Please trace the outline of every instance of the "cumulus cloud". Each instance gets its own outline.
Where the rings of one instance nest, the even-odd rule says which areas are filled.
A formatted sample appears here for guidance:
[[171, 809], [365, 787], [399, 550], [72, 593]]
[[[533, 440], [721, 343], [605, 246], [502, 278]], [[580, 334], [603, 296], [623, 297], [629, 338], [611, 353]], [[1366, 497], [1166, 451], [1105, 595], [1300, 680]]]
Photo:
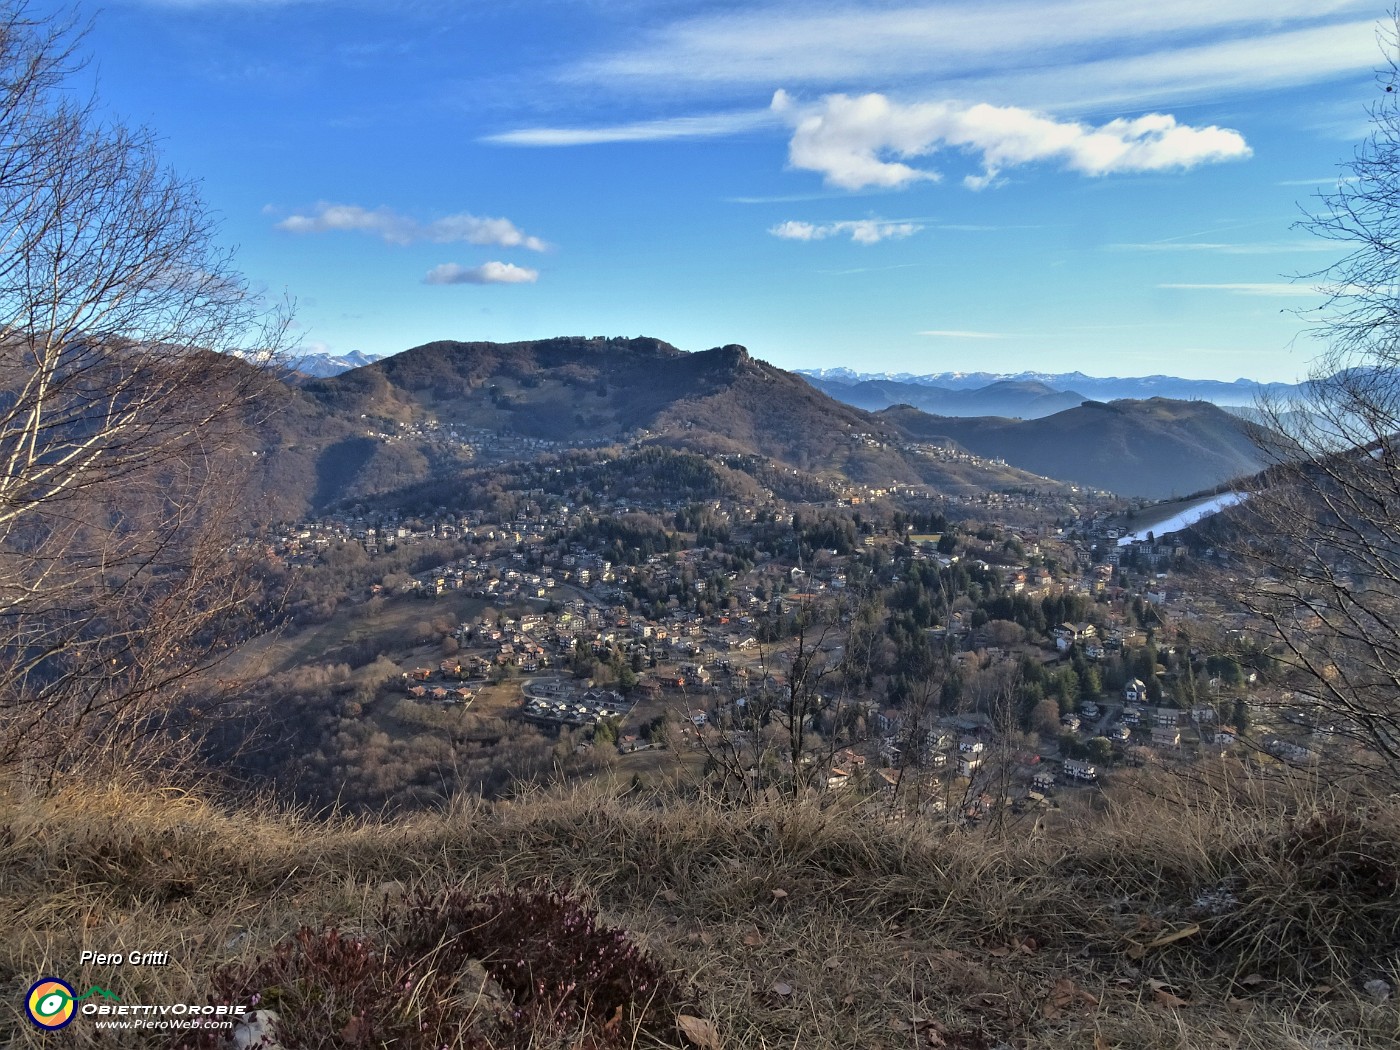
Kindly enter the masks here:
[[404, 245], [416, 242], [449, 243], [461, 242], [507, 248], [523, 247], [535, 251], [545, 251], [549, 245], [538, 237], [527, 235], [508, 219], [476, 216], [468, 213], [454, 214], [425, 223], [387, 208], [370, 210], [360, 206], [321, 202], [310, 215], [291, 215], [276, 224], [278, 229], [296, 234], [342, 231], [362, 232], [377, 236], [389, 243]]
[[849, 190], [904, 187], [916, 182], [940, 180], [940, 172], [905, 163], [952, 147], [978, 157], [983, 171], [963, 179], [968, 188], [981, 189], [993, 184], [1004, 170], [1037, 162], [1054, 162], [1069, 170], [1095, 176], [1119, 173], [1188, 169], [1201, 164], [1250, 156], [1250, 149], [1239, 132], [1214, 126], [1200, 127], [1178, 124], [1173, 115], [1156, 113], [1130, 119], [1117, 119], [1096, 127], [1016, 107], [943, 101], [903, 104], [876, 93], [857, 96], [830, 94], [814, 105], [803, 106], [781, 89], [774, 96], [771, 107], [794, 128], [788, 151], [791, 167], [820, 172], [829, 184]]
[[849, 235], [853, 242], [867, 245], [888, 239], [901, 239], [923, 230], [922, 224], [906, 221], [892, 221], [867, 219], [842, 221], [817, 224], [800, 221], [786, 221], [770, 227], [768, 231], [771, 235], [787, 240], [810, 241], [823, 240], [834, 236]]
[[535, 283], [540, 275], [537, 270], [497, 261], [491, 261], [475, 267], [467, 267], [454, 263], [437, 265], [424, 276], [424, 283], [433, 285], [484, 284], [516, 284]]

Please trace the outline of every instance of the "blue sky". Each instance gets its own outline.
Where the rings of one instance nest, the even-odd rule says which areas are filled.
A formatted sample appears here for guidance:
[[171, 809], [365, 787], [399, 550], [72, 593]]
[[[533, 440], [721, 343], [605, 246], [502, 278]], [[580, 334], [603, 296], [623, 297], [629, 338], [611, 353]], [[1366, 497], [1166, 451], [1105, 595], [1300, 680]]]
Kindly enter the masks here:
[[435, 338], [509, 340], [561, 335], [655, 335], [690, 351], [736, 341], [783, 368], [848, 366], [867, 371], [1024, 370], [1295, 379], [1318, 349], [1297, 314], [1322, 300], [1288, 278], [1332, 262], [1340, 248], [1291, 227], [1318, 192], [1334, 188], [1377, 96], [1379, 6], [1338, 0], [1054, 0], [684, 3], [667, 0], [113, 0], [79, 10], [94, 21], [87, 41], [104, 106], [158, 132], [171, 164], [197, 179], [254, 284], [297, 299], [299, 332], [308, 348], [389, 354]]

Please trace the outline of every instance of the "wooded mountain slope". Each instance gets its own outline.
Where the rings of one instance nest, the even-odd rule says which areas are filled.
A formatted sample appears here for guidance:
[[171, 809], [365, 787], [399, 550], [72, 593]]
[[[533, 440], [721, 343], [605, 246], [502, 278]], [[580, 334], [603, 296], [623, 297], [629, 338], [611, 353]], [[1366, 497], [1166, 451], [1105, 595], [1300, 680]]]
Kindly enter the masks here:
[[[506, 461], [592, 448], [624, 479], [626, 459], [647, 446], [707, 455], [722, 469], [722, 493], [747, 498], [766, 490], [795, 499], [827, 499], [847, 485], [927, 484], [945, 492], [995, 491], [1014, 487], [1055, 488], [1049, 478], [1138, 496], [1165, 497], [1207, 489], [1262, 466], [1249, 424], [1209, 404], [1160, 399], [1084, 404], [1037, 420], [935, 417], [904, 405], [872, 413], [832, 399], [799, 376], [753, 358], [737, 344], [688, 354], [660, 340], [567, 337], [509, 344], [433, 342], [333, 377], [277, 386], [260, 409], [252, 450], [261, 457], [263, 483], [257, 498], [271, 517], [291, 517], [344, 500], [381, 497], [413, 487], [472, 484], [471, 476]], [[929, 444], [970, 451], [978, 460], [932, 453]]]
[[1131, 496], [1166, 498], [1190, 494], [1260, 470], [1265, 462], [1254, 439], [1257, 427], [1211, 404], [1155, 398], [1144, 401], [1084, 402], [1081, 406], [1037, 420], [932, 417], [902, 405], [879, 413], [879, 418], [925, 440], [948, 439], [980, 456], [999, 457], [1021, 469]]
[[[322, 507], [344, 498], [385, 494], [432, 479], [459, 477], [475, 463], [464, 446], [511, 440], [551, 441], [555, 451], [591, 447], [652, 445], [728, 458], [728, 467], [751, 475], [769, 489], [776, 471], [810, 476], [798, 489], [829, 493], [846, 482], [869, 485], [930, 484], [956, 491], [1048, 484], [1013, 467], [947, 461], [907, 453], [909, 438], [897, 424], [827, 397], [796, 375], [755, 359], [736, 344], [688, 354], [657, 339], [597, 339], [567, 337], [511, 344], [434, 342], [330, 378], [286, 386], [261, 423], [262, 447], [278, 506]], [[455, 445], [443, 435], [453, 429], [460, 439]], [[437, 424], [437, 435], [424, 432], [424, 424]], [[756, 457], [759, 463], [738, 462], [732, 457]]]

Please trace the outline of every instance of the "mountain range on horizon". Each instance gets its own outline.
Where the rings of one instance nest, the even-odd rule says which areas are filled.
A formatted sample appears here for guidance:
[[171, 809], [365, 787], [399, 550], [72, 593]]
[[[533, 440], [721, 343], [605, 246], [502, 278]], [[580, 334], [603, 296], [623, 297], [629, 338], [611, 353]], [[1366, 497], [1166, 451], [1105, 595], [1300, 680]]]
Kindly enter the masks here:
[[846, 367], [794, 370], [841, 400], [843, 393], [868, 399], [878, 391], [906, 395], [887, 402], [918, 404], [926, 390], [966, 392], [1007, 384], [1022, 385], [1034, 390], [1034, 397], [1050, 393], [1070, 393], [1081, 395], [1080, 400], [1148, 399], [1154, 397], [1207, 401], [1225, 407], [1252, 406], [1261, 397], [1285, 398], [1300, 393], [1300, 384], [1255, 381], [1245, 378], [1228, 381], [1184, 378], [1159, 374], [1136, 377], [1094, 377], [1078, 371], [1056, 373], [1029, 371], [1002, 373], [983, 371], [952, 371], [919, 375], [906, 372], [858, 372]]
[[[858, 372], [848, 367], [791, 370], [798, 376], [837, 401], [874, 413], [903, 403], [935, 415], [962, 417], [996, 416], [1034, 420], [1071, 408], [1087, 400], [1147, 400], [1155, 397], [1212, 403], [1227, 409], [1251, 409], [1262, 398], [1286, 399], [1301, 393], [1300, 384], [1267, 383], [1241, 378], [1231, 381], [1193, 379], [1157, 374], [1148, 376], [1096, 377], [1077, 371], [1058, 373], [1028, 371], [1005, 373], [982, 371], [952, 371], [919, 375], [906, 372]], [[353, 351], [341, 354], [314, 352], [291, 357], [291, 371], [308, 379], [325, 379], [392, 357]]]
[[954, 388], [881, 380], [865, 380], [850, 384], [803, 375], [804, 380], [836, 400], [874, 413], [899, 405], [907, 405], [932, 415], [952, 417], [978, 417], [989, 416], [1022, 419], [1037, 419], [1076, 407], [1091, 398], [1075, 390], [1058, 390], [1043, 382], [1032, 380], [1000, 380], [983, 386]]

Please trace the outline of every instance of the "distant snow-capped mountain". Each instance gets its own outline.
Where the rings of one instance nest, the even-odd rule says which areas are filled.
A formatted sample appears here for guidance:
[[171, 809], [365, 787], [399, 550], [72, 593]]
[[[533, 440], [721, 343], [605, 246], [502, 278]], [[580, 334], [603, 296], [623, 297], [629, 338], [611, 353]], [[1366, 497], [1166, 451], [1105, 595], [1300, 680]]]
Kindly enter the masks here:
[[315, 378], [327, 378], [349, 370], [367, 365], [379, 360], [381, 355], [370, 355], [355, 350], [344, 354], [332, 354], [324, 352], [309, 353], [291, 358], [290, 365], [296, 371]]

